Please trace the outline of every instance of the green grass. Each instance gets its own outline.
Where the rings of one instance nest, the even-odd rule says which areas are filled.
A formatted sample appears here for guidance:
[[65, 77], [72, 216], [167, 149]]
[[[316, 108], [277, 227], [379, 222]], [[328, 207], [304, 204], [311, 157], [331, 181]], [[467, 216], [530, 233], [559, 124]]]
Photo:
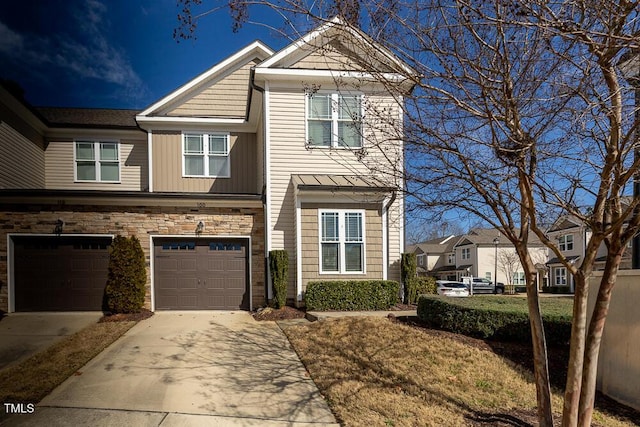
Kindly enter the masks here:
[[[478, 295], [468, 298], [454, 298], [442, 297], [450, 304], [468, 308], [509, 312], [517, 312], [528, 313], [527, 299], [520, 297], [512, 297], [488, 295]], [[565, 297], [545, 297], [539, 299], [542, 313], [543, 315], [552, 316], [572, 316], [573, 299]]]

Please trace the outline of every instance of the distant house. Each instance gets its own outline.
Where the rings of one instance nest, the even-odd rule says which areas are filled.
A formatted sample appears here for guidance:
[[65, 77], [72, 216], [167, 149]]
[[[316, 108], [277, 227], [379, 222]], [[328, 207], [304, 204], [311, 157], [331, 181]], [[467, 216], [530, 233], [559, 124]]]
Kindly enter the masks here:
[[[557, 220], [547, 232], [547, 234], [551, 240], [555, 240], [558, 247], [567, 261], [573, 264], [579, 264], [583, 260], [587, 244], [592, 234], [588, 227], [577, 218], [573, 216], [563, 216]], [[549, 249], [549, 260], [546, 262], [549, 269], [549, 287], [561, 287], [560, 292], [565, 292], [574, 293], [575, 289], [575, 284], [573, 278], [568, 272], [566, 266], [562, 264], [559, 258]], [[603, 242], [598, 249], [594, 270], [603, 270], [606, 259], [606, 247]], [[619, 266], [621, 270], [632, 268], [631, 256], [632, 257], [631, 245], [630, 243]]]
[[[444, 280], [460, 280], [464, 276], [480, 277], [508, 285], [525, 286], [524, 272], [521, 266], [514, 247], [497, 229], [489, 229], [475, 228], [465, 235], [459, 236], [454, 236], [418, 243], [406, 249], [415, 253], [418, 261], [418, 271], [420, 275], [435, 277]], [[545, 263], [547, 259], [546, 247], [537, 239], [531, 238], [529, 245], [529, 250], [533, 260], [538, 268], [538, 287], [544, 284], [546, 273]]]

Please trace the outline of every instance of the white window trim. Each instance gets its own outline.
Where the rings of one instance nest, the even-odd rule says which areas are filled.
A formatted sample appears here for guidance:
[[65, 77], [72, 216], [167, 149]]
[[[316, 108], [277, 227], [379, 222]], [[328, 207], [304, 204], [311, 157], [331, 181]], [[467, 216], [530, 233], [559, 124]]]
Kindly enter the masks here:
[[[559, 249], [564, 252], [565, 251], [569, 251], [573, 250], [574, 242], [573, 235], [571, 234], [565, 234], [567, 235], [563, 235], [559, 236]], [[567, 240], [571, 237], [570, 242]], [[569, 243], [571, 246], [571, 248], [569, 248]]]
[[[471, 252], [470, 248], [462, 248], [461, 251], [461, 259], [464, 260], [471, 259]], [[465, 254], [466, 252], [466, 256]]]
[[[230, 134], [229, 132], [214, 132], [192, 131], [183, 131], [181, 137], [181, 145], [182, 177], [187, 178], [231, 178], [231, 164], [230, 153], [231, 149]], [[204, 170], [204, 175], [188, 175], [186, 172], [185, 138], [185, 137], [188, 135], [202, 135], [203, 141]], [[226, 140], [226, 156], [229, 162], [228, 175], [209, 175], [209, 136], [224, 136]], [[212, 157], [223, 157], [222, 155]]]
[[[94, 139], [90, 138], [88, 139], [76, 139], [73, 143], [73, 156], [74, 182], [81, 183], [102, 183], [117, 184], [121, 183], [122, 170], [121, 153], [121, 144], [119, 140], [99, 139]], [[116, 180], [101, 180], [100, 157], [100, 145], [101, 143], [115, 144], [117, 149], [118, 179]], [[88, 143], [93, 144], [94, 156], [94, 165], [96, 169], [96, 179], [92, 180], [78, 179], [78, 161], [87, 161], [85, 160], [77, 160], [77, 143]], [[108, 161], [114, 163], [117, 161]]]
[[[319, 274], [336, 275], [336, 274], [347, 275], [362, 275], [366, 274], [366, 211], [354, 209], [318, 209], [318, 262]], [[345, 252], [344, 247], [346, 242], [345, 229], [345, 223], [344, 219], [346, 213], [360, 213], [362, 220], [362, 271], [347, 271], [346, 267]], [[339, 249], [338, 271], [324, 271], [322, 268], [322, 213], [338, 213], [338, 217], [339, 225], [338, 229], [339, 233], [338, 245]]]
[[[305, 147], [315, 149], [325, 149], [360, 150], [364, 148], [364, 137], [365, 131], [364, 126], [364, 94], [356, 91], [352, 92], [345, 92], [326, 90], [323, 90], [312, 93], [305, 94], [305, 117]], [[329, 146], [313, 144], [310, 143], [309, 132], [309, 98], [315, 94], [324, 95], [331, 95], [331, 100], [332, 104], [337, 104], [340, 95], [351, 96], [358, 96], [360, 99], [360, 134], [361, 132], [360, 146], [356, 147], [352, 147], [341, 145], [339, 143], [338, 131], [339, 113], [332, 108], [332, 135], [331, 142]]]
[[[566, 267], [556, 267], [554, 273], [554, 285], [557, 286], [567, 286], [568, 284], [567, 271]], [[558, 279], [560, 278], [563, 277], [564, 279], [564, 283], [558, 283]], [[564, 274], [559, 274], [561, 272]]]

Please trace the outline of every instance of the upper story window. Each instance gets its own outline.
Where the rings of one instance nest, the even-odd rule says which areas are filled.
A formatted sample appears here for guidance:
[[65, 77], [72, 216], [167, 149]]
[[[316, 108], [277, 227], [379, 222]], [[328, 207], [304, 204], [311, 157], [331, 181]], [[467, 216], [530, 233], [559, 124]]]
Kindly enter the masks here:
[[307, 141], [309, 146], [316, 147], [329, 147], [362, 148], [361, 96], [335, 93], [315, 93], [307, 97]]
[[230, 177], [229, 133], [183, 133], [183, 176], [192, 177], [221, 177], [226, 178]]
[[120, 163], [119, 142], [85, 141], [75, 141], [75, 177], [76, 181], [98, 182], [120, 182]]
[[420, 266], [424, 266], [424, 261], [425, 255], [423, 254], [421, 254], [417, 256], [417, 264]]
[[471, 253], [470, 248], [463, 248], [461, 253], [461, 257], [463, 260], [472, 258], [471, 257]]
[[365, 269], [364, 215], [364, 211], [340, 210], [334, 211], [324, 210], [319, 212], [320, 231], [320, 273], [364, 273]]
[[559, 249], [562, 251], [568, 251], [573, 250], [573, 235], [568, 234], [570, 235], [563, 235], [559, 237]]
[[449, 254], [448, 255], [448, 264], [455, 264], [455, 253], [451, 253]]

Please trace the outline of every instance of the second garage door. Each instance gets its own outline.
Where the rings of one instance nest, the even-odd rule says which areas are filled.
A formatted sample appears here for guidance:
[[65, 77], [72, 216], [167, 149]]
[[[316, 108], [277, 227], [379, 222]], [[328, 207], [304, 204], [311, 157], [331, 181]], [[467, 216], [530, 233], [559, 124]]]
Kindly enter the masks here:
[[155, 308], [159, 310], [249, 310], [248, 271], [248, 239], [192, 239], [154, 239], [154, 270]]

